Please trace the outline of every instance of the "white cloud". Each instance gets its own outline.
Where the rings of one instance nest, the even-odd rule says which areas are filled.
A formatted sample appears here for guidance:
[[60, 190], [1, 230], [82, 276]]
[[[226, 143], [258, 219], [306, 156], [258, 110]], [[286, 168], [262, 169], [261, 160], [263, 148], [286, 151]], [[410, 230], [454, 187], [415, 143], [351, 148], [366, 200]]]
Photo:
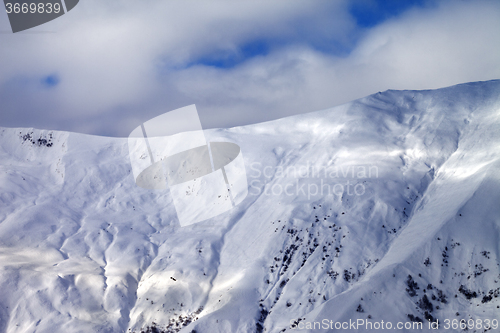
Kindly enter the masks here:
[[[203, 123], [208, 126], [227, 126], [256, 122], [329, 107], [385, 89], [413, 89], [436, 88], [463, 82], [500, 78], [500, 5], [496, 2], [443, 2], [437, 7], [414, 10], [365, 32], [361, 39], [357, 39], [364, 31], [356, 29], [345, 2], [311, 1], [94, 1], [83, 1], [70, 13], [43, 26], [43, 30], [55, 30], [54, 34], [0, 34], [0, 107], [9, 113], [5, 125], [0, 119], [0, 126], [33, 126], [126, 136], [135, 124], [172, 109], [193, 103], [197, 103]], [[270, 54], [253, 58], [233, 68], [224, 69], [201, 66], [183, 67], [202, 56], [218, 51], [237, 52], [237, 47], [243, 43], [264, 38], [271, 38], [296, 42], [288, 46], [272, 49]], [[323, 41], [333, 42], [347, 48], [355, 41], [359, 42], [347, 57], [315, 50], [310, 46]], [[62, 83], [52, 91], [37, 86], [40, 77], [57, 72]], [[21, 77], [31, 83], [12, 84]], [[34, 115], [37, 110], [45, 111], [44, 117]]]
[[[349, 56], [345, 58], [326, 55], [310, 49], [294, 47], [277, 52], [267, 57], [253, 60], [231, 71], [202, 68], [193, 68], [176, 74], [173, 79], [184, 94], [206, 102], [213, 112], [219, 111], [228, 114], [231, 109], [239, 112], [238, 119], [251, 120], [252, 116], [257, 119], [268, 119], [331, 107], [369, 94], [388, 89], [431, 89], [471, 81], [495, 79], [500, 77], [500, 13], [498, 3], [451, 3], [447, 2], [436, 8], [415, 10], [394, 20], [386, 22], [368, 32]], [[216, 125], [217, 121], [212, 121], [210, 125]]]

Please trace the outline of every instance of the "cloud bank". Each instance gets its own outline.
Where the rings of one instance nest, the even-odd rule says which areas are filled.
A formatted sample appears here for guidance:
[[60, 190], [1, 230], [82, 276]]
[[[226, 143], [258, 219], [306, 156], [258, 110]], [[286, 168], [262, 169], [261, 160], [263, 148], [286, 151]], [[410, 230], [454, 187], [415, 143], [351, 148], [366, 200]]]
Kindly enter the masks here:
[[363, 27], [352, 12], [352, 4], [363, 5], [364, 1], [179, 1], [87, 0], [59, 19], [23, 33], [11, 34], [6, 15], [0, 15], [0, 126], [57, 129], [102, 135], [125, 136], [140, 123], [167, 111], [190, 104], [196, 104], [204, 127], [228, 127], [259, 122], [330, 107], [386, 89], [430, 89], [466, 82], [500, 78], [500, 3], [496, 1], [441, 1], [415, 6], [372, 27]]

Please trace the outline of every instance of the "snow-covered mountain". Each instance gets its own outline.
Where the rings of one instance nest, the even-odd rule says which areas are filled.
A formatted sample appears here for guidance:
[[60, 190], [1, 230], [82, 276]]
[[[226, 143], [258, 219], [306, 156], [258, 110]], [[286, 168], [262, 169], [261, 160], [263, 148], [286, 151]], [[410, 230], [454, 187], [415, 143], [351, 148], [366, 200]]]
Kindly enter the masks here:
[[[244, 127], [205, 131], [208, 140], [237, 142], [243, 154], [249, 186], [249, 196], [234, 209], [209, 220], [181, 228], [168, 190], [145, 190], [136, 185], [131, 171], [126, 138], [98, 137], [72, 133], [20, 128], [0, 128], [0, 332], [270, 332], [385, 331], [381, 327], [400, 332], [428, 331], [439, 332], [461, 331], [458, 321], [464, 319], [469, 332], [498, 331], [500, 316], [500, 91], [499, 79], [425, 91], [384, 91], [335, 108]], [[439, 320], [439, 329], [430, 329], [428, 322]], [[423, 321], [423, 330], [409, 327]]]

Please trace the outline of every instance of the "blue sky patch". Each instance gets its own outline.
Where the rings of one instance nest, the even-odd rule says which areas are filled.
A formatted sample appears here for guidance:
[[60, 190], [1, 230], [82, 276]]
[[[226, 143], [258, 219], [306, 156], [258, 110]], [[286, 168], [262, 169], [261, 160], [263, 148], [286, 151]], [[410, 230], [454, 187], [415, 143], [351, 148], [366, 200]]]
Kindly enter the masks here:
[[397, 16], [414, 7], [423, 7], [429, 2], [425, 0], [360, 0], [352, 3], [349, 9], [350, 13], [355, 19], [358, 26], [365, 28], [371, 28], [387, 20]]
[[347, 56], [350, 52], [352, 48], [341, 43], [332, 38], [312, 38], [306, 34], [300, 35], [295, 38], [270, 40], [266, 39], [255, 40], [241, 45], [237, 50], [219, 50], [200, 57], [192, 61], [182, 68], [188, 68], [194, 66], [199, 65], [224, 69], [231, 69], [241, 64], [250, 59], [260, 56], [266, 56], [274, 50], [294, 44], [306, 44], [313, 49], [323, 53], [334, 54], [338, 56]]
[[50, 75], [43, 78], [41, 82], [43, 86], [50, 88], [54, 87], [58, 85], [60, 81], [59, 77], [57, 75], [53, 74], [54, 75]]
[[[241, 64], [250, 59], [260, 56], [266, 56], [272, 51], [288, 45], [295, 44], [299, 45], [304, 44], [311, 48], [323, 53], [343, 57], [348, 56], [357, 43], [358, 34], [353, 33], [349, 41], [341, 41], [332, 33], [328, 33], [328, 29], [323, 29], [323, 33], [318, 35], [316, 27], [308, 21], [304, 22], [300, 21], [294, 22], [292, 30], [295, 30], [292, 34], [280, 39], [264, 38], [250, 41], [237, 46], [237, 50], [217, 50], [193, 60], [181, 68], [187, 68], [198, 65], [223, 69], [231, 69]], [[359, 28], [371, 28], [387, 20], [398, 16], [410, 9], [417, 7], [423, 8], [433, 0], [357, 0], [352, 2], [349, 8], [349, 12], [355, 20]]]
[[235, 51], [218, 51], [212, 54], [204, 56], [189, 64], [185, 67], [190, 67], [194, 65], [200, 65], [221, 68], [232, 68], [251, 58], [259, 56], [266, 56], [270, 51], [270, 42], [263, 40], [256, 40], [251, 42], [244, 44]]

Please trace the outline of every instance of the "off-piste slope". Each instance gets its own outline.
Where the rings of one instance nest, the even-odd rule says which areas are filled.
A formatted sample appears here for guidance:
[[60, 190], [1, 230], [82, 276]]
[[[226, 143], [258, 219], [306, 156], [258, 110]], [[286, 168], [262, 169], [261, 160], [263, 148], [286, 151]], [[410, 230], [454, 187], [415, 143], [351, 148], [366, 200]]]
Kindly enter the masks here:
[[[0, 129], [0, 328], [0, 332], [138, 332], [142, 330], [170, 332], [258, 332], [323, 331], [325, 320], [331, 325], [360, 319], [373, 322], [424, 322], [424, 330], [428, 330], [427, 321], [440, 321], [440, 330], [445, 332], [445, 319], [482, 319], [481, 329], [476, 323], [469, 331], [485, 331], [485, 320], [499, 319], [500, 257], [499, 241], [500, 221], [500, 80], [465, 84], [432, 91], [386, 91], [331, 109], [244, 127], [206, 131], [210, 141], [231, 141], [239, 145], [244, 156], [250, 195], [233, 210], [203, 222], [180, 228], [169, 191], [149, 191], [136, 186], [131, 172], [126, 139], [97, 137], [71, 133], [29, 129]], [[370, 332], [370, 327], [360, 326], [348, 331]]]

